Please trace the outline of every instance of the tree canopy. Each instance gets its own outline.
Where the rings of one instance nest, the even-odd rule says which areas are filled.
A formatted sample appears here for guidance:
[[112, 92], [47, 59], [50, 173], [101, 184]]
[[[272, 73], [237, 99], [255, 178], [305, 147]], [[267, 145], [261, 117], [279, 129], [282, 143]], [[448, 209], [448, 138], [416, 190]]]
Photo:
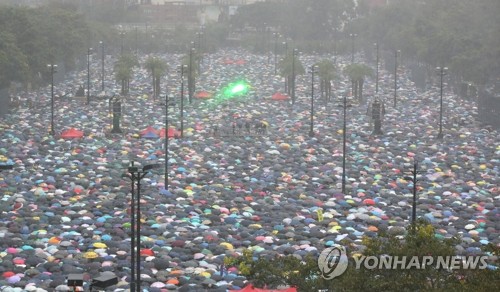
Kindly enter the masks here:
[[47, 73], [46, 64], [63, 63], [66, 69], [72, 69], [75, 65], [76, 56], [84, 54], [86, 44], [89, 37], [89, 30], [82, 16], [70, 10], [44, 7], [36, 9], [21, 7], [0, 6], [0, 25], [2, 29], [1, 35], [2, 43], [0, 47], [0, 59], [2, 71], [0, 86], [5, 87], [12, 81], [24, 83], [39, 83], [41, 74]]
[[[293, 255], [283, 256], [275, 255], [258, 256], [250, 250], [246, 250], [239, 256], [226, 257], [224, 261], [227, 268], [235, 267], [257, 287], [275, 288], [281, 285], [295, 286], [300, 291], [317, 291], [323, 289], [330, 291], [482, 291], [495, 291], [499, 283], [500, 270], [482, 269], [465, 270], [461, 269], [441, 269], [431, 265], [424, 268], [412, 268], [407, 270], [397, 269], [367, 269], [362, 265], [357, 269], [354, 257], [391, 255], [396, 256], [451, 256], [456, 255], [455, 246], [459, 240], [458, 238], [442, 239], [436, 236], [436, 231], [433, 226], [423, 221], [418, 221], [406, 235], [402, 236], [389, 234], [382, 232], [376, 237], [372, 238], [365, 237], [363, 241], [364, 251], [353, 251], [348, 242], [340, 242], [346, 247], [349, 258], [349, 264], [345, 273], [331, 280], [327, 280], [322, 277], [316, 258], [313, 254], [300, 258]], [[498, 248], [487, 249], [483, 251], [494, 256], [498, 256]]]
[[498, 11], [500, 11], [500, 2], [493, 0], [476, 1], [460, 0], [425, 1], [403, 0], [399, 1], [392, 1], [387, 5], [376, 8], [369, 14], [352, 22], [349, 29], [357, 32], [367, 45], [376, 42], [380, 43], [382, 48], [391, 50], [400, 49], [405, 57], [428, 64], [433, 68], [439, 66], [446, 66], [450, 68], [450, 73], [460, 78], [482, 84], [498, 78], [500, 71], [500, 21], [498, 17]]

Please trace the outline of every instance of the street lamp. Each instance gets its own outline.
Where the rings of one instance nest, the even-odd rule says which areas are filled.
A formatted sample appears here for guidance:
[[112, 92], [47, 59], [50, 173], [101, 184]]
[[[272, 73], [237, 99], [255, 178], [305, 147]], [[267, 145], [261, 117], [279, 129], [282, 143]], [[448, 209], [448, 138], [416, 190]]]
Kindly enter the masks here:
[[275, 32], [273, 33], [274, 39], [274, 75], [277, 75], [277, 43], [279, 35], [279, 34]]
[[90, 104], [90, 55], [92, 54], [93, 50], [92, 48], [88, 48], [87, 59], [87, 105]]
[[394, 97], [393, 104], [394, 108], [396, 108], [397, 90], [397, 78], [398, 60], [398, 56], [400, 52], [400, 50], [395, 50], [395, 61], [394, 78]]
[[416, 219], [416, 212], [417, 184], [417, 175], [421, 173], [421, 171], [418, 171], [418, 162], [415, 161], [415, 157], [414, 156], [414, 161], [413, 170], [409, 172], [412, 174], [412, 177], [405, 177], [404, 176], [405, 180], [411, 180], [413, 184], [413, 191], [412, 210], [412, 223], [414, 226]]
[[200, 31], [195, 34], [198, 36], [198, 69], [199, 70], [201, 69], [202, 55], [202, 41], [203, 31]]
[[374, 44], [376, 48], [376, 94], [378, 94], [379, 80], [379, 44], [378, 42]]
[[53, 137], [55, 135], [54, 124], [54, 73], [56, 73], [57, 65], [52, 64], [48, 64], [47, 66], [50, 70], [51, 76], [51, 130], [50, 132]]
[[350, 36], [351, 40], [351, 64], [355, 63], [354, 62], [354, 38], [357, 37], [357, 34], [352, 34], [351, 32]]
[[121, 55], [123, 55], [124, 45], [124, 35], [127, 34], [123, 31], [120, 31], [119, 35], [120, 33], [121, 42], [121, 46], [120, 51]]
[[443, 137], [442, 128], [443, 108], [443, 76], [446, 75], [448, 68], [446, 67], [437, 67], [436, 70], [438, 73], [440, 77], [440, 115], [439, 128], [439, 132], [437, 138], [438, 139], [442, 139]]
[[193, 60], [193, 55], [195, 51], [194, 42], [191, 42], [191, 46], [189, 54], [189, 69], [188, 84], [188, 88], [189, 102], [191, 105], [193, 97], [194, 86], [193, 81], [194, 83], [193, 76], [192, 66]]
[[138, 28], [139, 27], [135, 26], [135, 54], [137, 58], [138, 55]]
[[348, 95], [344, 94], [343, 103], [343, 151], [342, 160], [343, 158], [342, 165], [342, 193], [345, 194], [346, 178], [346, 122], [347, 102], [347, 96]]
[[166, 94], [165, 97], [165, 166], [164, 187], [167, 191], [168, 189], [168, 151], [169, 147], [168, 140], [169, 139], [168, 134], [169, 126], [168, 119], [169, 115], [168, 108], [170, 106], [174, 106], [175, 102], [169, 100], [168, 94]]
[[313, 65], [311, 68], [311, 100], [310, 119], [310, 127], [309, 136], [312, 137], [314, 136], [314, 129], [313, 131], [314, 123], [314, 74], [317, 73], [317, 65]]
[[[153, 164], [145, 165], [141, 170], [135, 165], [133, 160], [128, 168], [129, 176], [126, 176], [131, 180], [132, 186], [131, 213], [131, 231], [132, 235], [131, 240], [131, 269], [132, 273], [131, 288], [132, 291], [141, 291], [140, 264], [140, 241], [141, 219], [140, 199], [141, 193], [141, 180], [153, 169], [158, 167], [158, 164]], [[137, 185], [137, 195], [134, 199], [134, 193], [135, 185]], [[135, 231], [135, 227], [137, 227], [136, 233]], [[137, 274], [133, 275], [135, 271]], [[135, 285], [134, 284], [134, 280], [136, 280]], [[133, 269], [135, 264], [135, 270]]]
[[295, 82], [296, 78], [295, 73], [295, 57], [298, 52], [297, 48], [292, 51], [292, 91], [291, 89], [292, 97], [292, 104], [294, 104], [296, 100], [295, 93]]
[[180, 65], [181, 77], [181, 91], [180, 110], [180, 117], [181, 123], [180, 132], [180, 137], [183, 138], [184, 126], [184, 72], [187, 67], [186, 65], [182, 65], [181, 67]]
[[155, 48], [155, 36], [153, 33], [151, 36], [150, 48], [149, 53], [152, 54]]
[[104, 64], [105, 54], [104, 49], [104, 45], [103, 41], [100, 41], [99, 43], [101, 47], [102, 56], [101, 63], [101, 92], [104, 92], [104, 79], [105, 71]]

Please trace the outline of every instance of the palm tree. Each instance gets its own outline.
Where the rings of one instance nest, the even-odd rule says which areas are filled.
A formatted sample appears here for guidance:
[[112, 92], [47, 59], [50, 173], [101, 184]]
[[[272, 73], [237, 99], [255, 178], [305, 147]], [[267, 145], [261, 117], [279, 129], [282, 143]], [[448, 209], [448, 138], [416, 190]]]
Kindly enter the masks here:
[[317, 64], [318, 68], [318, 74], [320, 78], [320, 87], [321, 97], [326, 99], [326, 101], [330, 101], [332, 88], [331, 87], [331, 81], [337, 78], [336, 70], [335, 66], [330, 60], [326, 59], [321, 61]]
[[155, 57], [150, 57], [145, 61], [145, 65], [144, 65], [147, 70], [151, 71], [152, 80], [153, 94], [153, 99], [156, 99], [157, 94], [160, 92], [160, 82], [161, 78], [165, 73], [167, 69], [167, 65], [166, 64], [162, 59]]
[[285, 90], [290, 96], [291, 92], [290, 84], [293, 87], [293, 77], [299, 75], [305, 74], [305, 69], [299, 58], [294, 54], [287, 54], [283, 60], [279, 64], [279, 72], [281, 76], [285, 78]]
[[198, 76], [199, 72], [198, 64], [199, 64], [198, 60], [200, 57], [197, 51], [193, 50], [183, 58], [182, 64], [188, 67], [186, 73], [188, 74], [187, 79], [188, 77], [188, 91], [189, 101], [192, 102], [192, 100], [196, 87], [195, 82], [196, 84], [196, 77]]
[[372, 69], [368, 66], [364, 64], [350, 64], [344, 68], [344, 73], [348, 76], [351, 81], [352, 85], [352, 90], [354, 98], [357, 98], [360, 103], [363, 99], [362, 96], [364, 80], [366, 76], [372, 76]]
[[115, 76], [116, 80], [121, 82], [121, 94], [124, 95], [128, 93], [130, 79], [132, 76], [133, 68], [139, 65], [137, 58], [133, 55], [124, 55], [119, 58], [119, 60], [115, 63], [114, 68]]

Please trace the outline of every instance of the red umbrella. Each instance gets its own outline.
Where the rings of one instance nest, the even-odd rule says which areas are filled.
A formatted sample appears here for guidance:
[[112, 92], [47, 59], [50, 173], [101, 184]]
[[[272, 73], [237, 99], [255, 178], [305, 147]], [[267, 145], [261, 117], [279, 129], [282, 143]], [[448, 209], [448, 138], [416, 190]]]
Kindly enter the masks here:
[[70, 128], [69, 130], [64, 131], [61, 133], [61, 137], [65, 139], [82, 138], [84, 135], [83, 131], [80, 131], [74, 128]]
[[141, 136], [144, 135], [148, 134], [149, 133], [153, 133], [158, 134], [158, 131], [151, 126], [148, 126], [148, 127], [140, 132]]
[[[168, 137], [171, 138], [175, 138], [179, 136], [180, 136], [180, 131], [177, 130], [173, 128], [169, 128], [168, 133]], [[162, 128], [160, 131], [160, 137], [164, 138], [165, 136], [165, 128]]]
[[195, 94], [195, 98], [204, 99], [208, 99], [212, 97], [212, 94], [206, 91], [201, 91]]
[[197, 122], [194, 127], [195, 129], [195, 130], [199, 131], [203, 130], [204, 127], [202, 123], [198, 122]]
[[273, 94], [271, 99], [274, 100], [286, 100], [290, 97], [288, 95], [277, 92], [278, 93]]
[[142, 249], [140, 252], [141, 256], [154, 256], [154, 251], [150, 249]]
[[15, 273], [11, 271], [7, 271], [5, 272], [1, 275], [5, 278], [8, 278], [14, 276], [15, 274]]

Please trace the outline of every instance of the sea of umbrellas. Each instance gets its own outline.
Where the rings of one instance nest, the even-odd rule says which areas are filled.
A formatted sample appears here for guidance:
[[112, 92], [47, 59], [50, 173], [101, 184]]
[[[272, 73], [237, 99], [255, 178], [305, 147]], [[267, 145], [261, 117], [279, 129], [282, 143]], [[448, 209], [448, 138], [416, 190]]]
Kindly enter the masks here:
[[[412, 168], [418, 162], [417, 193], [417, 216], [433, 224], [439, 238], [462, 237], [456, 254], [479, 254], [486, 244], [500, 245], [499, 195], [500, 136], [497, 131], [483, 127], [476, 122], [476, 102], [459, 98], [445, 81], [443, 100], [443, 140], [436, 139], [439, 127], [439, 88], [437, 82], [431, 82], [426, 90], [417, 89], [404, 68], [399, 71], [396, 109], [393, 104], [393, 74], [380, 69], [379, 95], [385, 102], [386, 113], [383, 122], [383, 135], [372, 136], [373, 126], [367, 114], [367, 105], [374, 96], [375, 80], [370, 76], [365, 83], [365, 102], [358, 102], [350, 96], [350, 82], [344, 77], [334, 81], [333, 97], [328, 102], [319, 95], [319, 79], [312, 81], [310, 72], [297, 77], [297, 101], [292, 105], [290, 100], [271, 100], [272, 94], [285, 92], [284, 79], [275, 75], [270, 56], [255, 55], [241, 49], [229, 49], [203, 55], [195, 91], [210, 92], [210, 98], [188, 100], [186, 86], [184, 108], [184, 138], [169, 138], [167, 159], [169, 187], [164, 186], [164, 168], [155, 169], [141, 181], [141, 278], [144, 291], [196, 291], [210, 285], [217, 291], [243, 288], [248, 280], [234, 267], [224, 267], [224, 257], [235, 256], [250, 248], [256, 257], [318, 255], [324, 248], [337, 244], [349, 245], [352, 253], [363, 250], [362, 237], [375, 237], [381, 231], [404, 236], [410, 224], [413, 191]], [[86, 283], [106, 270], [116, 274], [119, 282], [109, 288], [113, 291], [127, 291], [130, 283], [130, 213], [131, 181], [123, 177], [130, 162], [165, 165], [165, 142], [163, 138], [142, 138], [140, 132], [149, 127], [160, 130], [165, 128], [165, 94], [177, 102], [169, 110], [169, 126], [179, 130], [181, 80], [176, 66], [183, 57], [179, 55], [158, 55], [170, 65], [158, 97], [152, 98], [151, 77], [145, 69], [137, 68], [130, 83], [131, 95], [122, 99], [121, 134], [110, 134], [112, 119], [107, 99], [93, 98], [88, 106], [84, 99], [65, 96], [55, 100], [54, 124], [56, 135], [50, 136], [50, 86], [37, 92], [19, 92], [22, 106], [0, 119], [0, 163], [14, 164], [14, 169], [0, 173], [0, 291], [69, 291], [66, 281], [67, 274], [85, 274]], [[213, 127], [223, 127], [239, 121], [266, 122], [267, 131], [258, 135], [213, 135]], [[86, 82], [86, 71], [70, 74], [66, 80], [55, 85], [57, 95], [74, 91]], [[221, 98], [220, 89], [238, 80], [245, 80], [252, 88], [247, 94], [233, 98]], [[343, 98], [347, 95], [346, 138], [345, 193], [342, 192]], [[108, 96], [121, 90], [112, 75], [112, 57], [106, 59], [106, 87]], [[84, 132], [80, 139], [63, 139], [58, 135], [71, 127]], [[99, 63], [92, 65], [92, 90], [97, 92], [100, 84]], [[309, 137], [312, 83], [316, 86], [313, 122], [314, 136]], [[305, 68], [329, 56], [300, 55]], [[338, 56], [335, 60], [340, 68], [350, 62]], [[28, 98], [34, 102], [32, 107], [26, 106]]]

